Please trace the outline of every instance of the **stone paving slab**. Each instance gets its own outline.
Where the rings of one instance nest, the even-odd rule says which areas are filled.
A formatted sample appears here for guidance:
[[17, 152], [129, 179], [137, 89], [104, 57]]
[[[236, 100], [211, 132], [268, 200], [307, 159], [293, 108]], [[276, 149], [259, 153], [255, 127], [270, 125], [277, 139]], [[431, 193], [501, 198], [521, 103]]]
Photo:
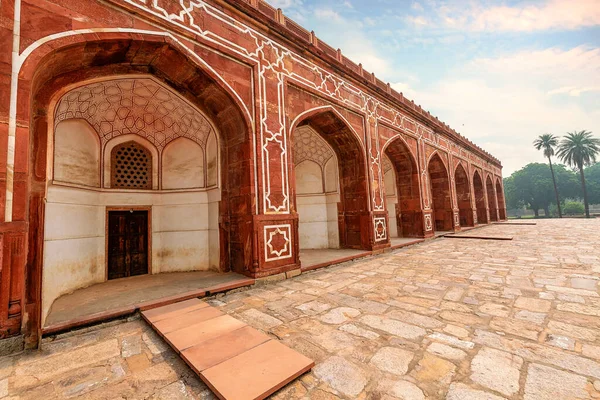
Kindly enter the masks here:
[[[600, 399], [600, 220], [536, 220], [537, 225], [492, 225], [475, 231], [490, 236], [514, 236], [513, 241], [433, 240], [379, 256], [307, 273], [295, 278], [211, 298], [209, 303], [220, 310], [316, 361], [315, 368], [270, 397], [277, 400], [307, 399], [440, 399], [457, 400], [490, 399], [529, 400]], [[0, 358], [0, 400], [47, 399], [215, 399], [212, 392], [168, 345], [143, 321], [131, 320], [106, 324], [45, 340], [42, 351]]]
[[211, 389], [221, 400], [262, 400], [308, 371], [314, 366], [314, 362], [308, 358], [240, 321], [197, 299], [191, 299], [178, 304], [173, 304], [142, 312], [142, 316], [173, 348]]

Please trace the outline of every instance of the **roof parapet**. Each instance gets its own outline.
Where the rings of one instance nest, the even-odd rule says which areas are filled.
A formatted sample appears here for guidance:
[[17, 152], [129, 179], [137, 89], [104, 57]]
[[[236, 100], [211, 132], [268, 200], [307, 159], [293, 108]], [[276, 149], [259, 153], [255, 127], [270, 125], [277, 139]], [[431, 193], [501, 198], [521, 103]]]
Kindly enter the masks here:
[[284, 14], [281, 8], [276, 8], [267, 3], [265, 0], [226, 0], [232, 3], [244, 3], [251, 6], [269, 19], [284, 27], [302, 41], [308, 45], [312, 45], [324, 55], [329, 57], [363, 79], [365, 84], [383, 92], [408, 108], [419, 114], [429, 121], [431, 125], [439, 131], [443, 131], [449, 136], [454, 138], [468, 148], [474, 149], [482, 154], [487, 158], [501, 165], [499, 160], [448, 125], [432, 115], [421, 107], [405, 97], [402, 92], [399, 92], [392, 88], [390, 82], [386, 83], [376, 77], [375, 74], [364, 69], [362, 63], [357, 64], [348, 58], [343, 54], [341, 49], [335, 49], [317, 37], [314, 31], [309, 31]]

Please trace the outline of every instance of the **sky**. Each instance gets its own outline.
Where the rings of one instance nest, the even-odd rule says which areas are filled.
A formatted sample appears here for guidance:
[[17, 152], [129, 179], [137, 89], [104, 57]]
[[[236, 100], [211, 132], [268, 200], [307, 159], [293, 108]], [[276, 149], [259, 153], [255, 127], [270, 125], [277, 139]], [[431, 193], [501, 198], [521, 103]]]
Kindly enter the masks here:
[[551, 133], [561, 137], [567, 132], [587, 130], [600, 138], [600, 0], [532, 0], [528, 1], [450, 0], [266, 0], [272, 5], [283, 9], [284, 13], [326, 42], [385, 81], [459, 132], [501, 160], [506, 177], [531, 162], [545, 162], [542, 153], [534, 149], [532, 142], [540, 134]]

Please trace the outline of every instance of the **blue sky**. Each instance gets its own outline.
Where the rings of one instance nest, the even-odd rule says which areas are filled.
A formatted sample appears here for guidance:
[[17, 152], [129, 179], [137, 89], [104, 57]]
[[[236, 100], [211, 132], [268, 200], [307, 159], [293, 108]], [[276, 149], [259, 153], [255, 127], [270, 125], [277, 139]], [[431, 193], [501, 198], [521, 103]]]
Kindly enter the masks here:
[[600, 0], [541, 0], [535, 1], [443, 0], [267, 0], [274, 6], [282, 8], [285, 13], [335, 48], [341, 48], [344, 54], [384, 80], [458, 131], [503, 161], [505, 177], [530, 162], [545, 160], [531, 145], [535, 137], [544, 133], [562, 135], [568, 131], [586, 129], [600, 137]]

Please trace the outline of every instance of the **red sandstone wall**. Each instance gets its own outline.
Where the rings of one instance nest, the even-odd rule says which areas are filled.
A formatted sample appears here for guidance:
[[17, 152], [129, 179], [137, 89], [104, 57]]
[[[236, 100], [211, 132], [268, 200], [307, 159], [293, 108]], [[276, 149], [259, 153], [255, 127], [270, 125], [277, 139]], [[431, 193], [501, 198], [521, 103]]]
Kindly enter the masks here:
[[[262, 1], [252, 0], [211, 0], [208, 6], [182, 10], [179, 0], [160, 0], [158, 8], [139, 0], [4, 0], [0, 7], [0, 294], [0, 338], [19, 333], [24, 322], [26, 334], [36, 337], [39, 302], [42, 244], [46, 138], [35, 134], [51, 113], [40, 105], [49, 103], [36, 91], [49, 81], [57, 88], [67, 83], [58, 76], [63, 70], [85, 65], [87, 69], [72, 76], [82, 79], [93, 77], [98, 65], [110, 65], [115, 74], [142, 68], [145, 72], [162, 74], [172, 85], [190, 90], [188, 70], [180, 66], [189, 62], [202, 69], [231, 96], [249, 122], [255, 144], [250, 148], [231, 144], [231, 153], [253, 172], [249, 178], [230, 177], [232, 187], [237, 186], [235, 198], [222, 213], [235, 216], [239, 229], [228, 237], [238, 250], [230, 261], [240, 265], [240, 272], [259, 277], [298, 268], [297, 217], [292, 209], [293, 175], [289, 158], [291, 127], [319, 111], [331, 111], [332, 121], [320, 121], [325, 126], [345, 125], [364, 153], [364, 162], [354, 166], [365, 179], [361, 184], [348, 182], [346, 190], [359, 200], [364, 192], [364, 204], [347, 204], [354, 214], [340, 219], [340, 224], [357, 247], [375, 250], [390, 246], [386, 228], [390, 222], [385, 208], [381, 152], [391, 142], [400, 138], [408, 144], [418, 167], [422, 197], [419, 218], [415, 223], [424, 236], [433, 235], [427, 164], [431, 154], [438, 153], [448, 169], [455, 226], [458, 230], [458, 207], [454, 185], [454, 173], [457, 163], [463, 163], [471, 179], [475, 170], [479, 170], [485, 185], [488, 177], [501, 184], [501, 166], [499, 161], [464, 138], [367, 71]], [[211, 100], [211, 93], [204, 93], [206, 106], [225, 103]], [[340, 135], [341, 155], [349, 146]], [[156, 57], [156, 43], [166, 43], [161, 47], [161, 57]], [[76, 58], [69, 53], [69, 48], [79, 48]], [[504, 205], [497, 204], [492, 210], [504, 209]]]

